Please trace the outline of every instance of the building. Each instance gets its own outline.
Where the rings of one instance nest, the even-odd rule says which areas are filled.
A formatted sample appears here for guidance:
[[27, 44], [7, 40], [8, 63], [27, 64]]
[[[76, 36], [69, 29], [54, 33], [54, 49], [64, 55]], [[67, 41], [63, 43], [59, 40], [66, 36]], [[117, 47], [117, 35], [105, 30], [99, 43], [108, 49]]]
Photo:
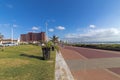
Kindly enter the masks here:
[[18, 40], [6, 39], [2, 39], [0, 43], [4, 44], [7, 43], [13, 43], [11, 42], [15, 43], [18, 43]]
[[36, 33], [30, 32], [26, 34], [21, 34], [20, 38], [20, 42], [21, 42], [25, 43], [23, 42], [32, 43], [36, 43], [42, 41], [42, 42], [46, 41], [46, 37], [45, 32]]

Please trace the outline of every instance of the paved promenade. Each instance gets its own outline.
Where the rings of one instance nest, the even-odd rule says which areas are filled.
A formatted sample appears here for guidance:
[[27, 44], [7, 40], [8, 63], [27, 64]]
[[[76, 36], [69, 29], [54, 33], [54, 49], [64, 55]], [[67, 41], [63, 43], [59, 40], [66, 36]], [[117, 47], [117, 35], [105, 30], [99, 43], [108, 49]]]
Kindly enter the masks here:
[[120, 80], [120, 52], [113, 51], [101, 50], [85, 48], [72, 47], [66, 46], [68, 47], [61, 48], [61, 52], [67, 64], [70, 69], [75, 80]]

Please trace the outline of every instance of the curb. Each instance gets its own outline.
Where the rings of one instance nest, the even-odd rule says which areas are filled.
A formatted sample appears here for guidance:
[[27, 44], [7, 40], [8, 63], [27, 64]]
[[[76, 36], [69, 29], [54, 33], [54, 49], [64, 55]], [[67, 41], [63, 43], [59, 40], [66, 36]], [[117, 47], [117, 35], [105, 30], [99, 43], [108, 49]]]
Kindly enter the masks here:
[[57, 51], [56, 53], [56, 57], [55, 70], [55, 80], [74, 80], [74, 79], [71, 73], [69, 68], [66, 63], [60, 51], [59, 54]]

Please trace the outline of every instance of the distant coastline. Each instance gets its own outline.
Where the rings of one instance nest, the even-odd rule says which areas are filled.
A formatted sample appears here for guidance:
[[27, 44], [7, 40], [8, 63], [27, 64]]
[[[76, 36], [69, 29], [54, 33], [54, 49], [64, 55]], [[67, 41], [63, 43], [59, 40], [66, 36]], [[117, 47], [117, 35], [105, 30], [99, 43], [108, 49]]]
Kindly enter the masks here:
[[120, 51], [120, 42], [116, 41], [118, 42], [91, 42], [77, 43], [72, 43], [67, 45], [71, 45], [76, 47], [80, 47], [91, 48], [98, 49], [109, 50], [116, 51]]
[[79, 42], [79, 44], [120, 44], [120, 41], [106, 41], [104, 42]]
[[92, 41], [90, 42], [67, 42], [70, 44], [120, 44], [120, 41]]

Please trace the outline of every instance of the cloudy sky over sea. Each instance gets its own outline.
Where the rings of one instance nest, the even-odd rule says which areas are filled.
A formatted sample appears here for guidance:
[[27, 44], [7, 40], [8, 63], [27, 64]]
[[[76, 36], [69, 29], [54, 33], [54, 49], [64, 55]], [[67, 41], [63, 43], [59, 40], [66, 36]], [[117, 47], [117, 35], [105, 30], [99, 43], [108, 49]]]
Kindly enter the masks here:
[[62, 39], [67, 38], [73, 40], [71, 39], [90, 41], [120, 41], [120, 0], [0, 0], [0, 33], [4, 35], [4, 38], [11, 38], [11, 28], [13, 28], [14, 36], [15, 40], [16, 39], [22, 34], [30, 32], [35, 32], [46, 31], [46, 26], [47, 24], [48, 36], [56, 35], [60, 37]]

